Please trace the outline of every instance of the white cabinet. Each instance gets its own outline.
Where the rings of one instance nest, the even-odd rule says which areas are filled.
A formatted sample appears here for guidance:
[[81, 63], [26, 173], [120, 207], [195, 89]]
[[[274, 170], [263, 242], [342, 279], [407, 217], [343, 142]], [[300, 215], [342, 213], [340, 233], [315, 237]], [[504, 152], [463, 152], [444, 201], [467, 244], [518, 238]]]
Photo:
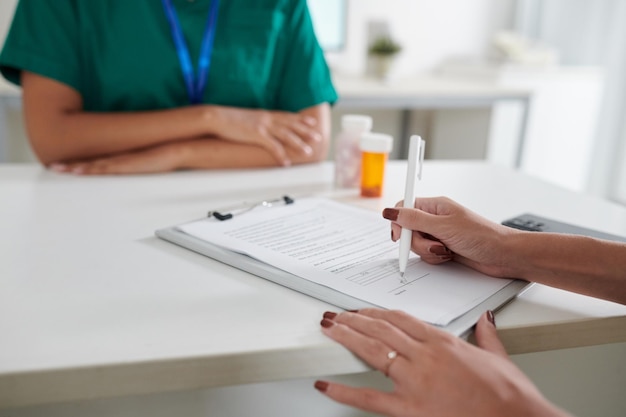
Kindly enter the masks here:
[[[603, 74], [599, 68], [581, 67], [554, 67], [540, 68], [508, 66], [446, 70], [446, 73], [484, 81], [489, 80], [502, 87], [529, 89], [532, 93], [527, 119], [525, 137], [521, 150], [520, 168], [527, 173], [576, 191], [586, 191], [592, 166], [592, 156], [599, 108], [603, 90]], [[486, 156], [490, 161], [512, 165], [519, 145], [519, 139], [511, 127], [520, 125], [521, 108], [513, 103], [497, 103], [493, 108], [487, 144]]]
[[22, 107], [21, 102], [21, 90], [0, 77], [0, 162], [29, 162], [37, 160], [33, 154], [28, 141], [23, 123]]
[[[530, 88], [533, 92], [528, 119], [525, 143], [522, 150], [521, 169], [528, 173], [577, 191], [586, 191], [592, 164], [593, 149], [603, 85], [600, 69], [582, 68], [559, 68], [545, 70], [525, 71], [517, 70], [503, 71], [498, 79], [498, 83]], [[492, 118], [491, 141], [497, 141], [497, 133], [501, 126], [510, 123], [505, 108], [496, 106]]]

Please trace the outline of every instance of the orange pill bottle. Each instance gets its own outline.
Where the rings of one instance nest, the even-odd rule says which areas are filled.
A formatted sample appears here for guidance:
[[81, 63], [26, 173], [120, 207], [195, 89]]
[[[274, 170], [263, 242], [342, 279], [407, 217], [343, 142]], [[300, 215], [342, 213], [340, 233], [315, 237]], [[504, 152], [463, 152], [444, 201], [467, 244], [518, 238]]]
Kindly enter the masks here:
[[388, 156], [392, 149], [393, 139], [389, 134], [373, 133], [364, 133], [361, 137], [360, 141], [361, 159], [361, 170], [360, 193], [361, 197], [381, 197], [383, 193], [385, 173]]

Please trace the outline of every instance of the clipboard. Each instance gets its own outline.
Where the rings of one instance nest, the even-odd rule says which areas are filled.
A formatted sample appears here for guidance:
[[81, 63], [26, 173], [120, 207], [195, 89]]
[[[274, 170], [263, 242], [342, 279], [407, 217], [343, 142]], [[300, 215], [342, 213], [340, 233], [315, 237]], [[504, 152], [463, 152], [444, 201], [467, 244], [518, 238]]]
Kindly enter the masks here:
[[[182, 231], [178, 225], [157, 229], [154, 234], [159, 238], [267, 280], [300, 293], [307, 295], [345, 310], [352, 310], [379, 306], [346, 293], [312, 281], [281, 269], [252, 257], [217, 245]], [[459, 316], [444, 326], [436, 326], [456, 336], [467, 338], [471, 332], [474, 325], [481, 315], [487, 310], [496, 311], [513, 299], [532, 283], [526, 281], [518, 280], [511, 280], [510, 282], [474, 307]], [[293, 199], [285, 197], [236, 206], [223, 210], [212, 211], [208, 213], [208, 217], [215, 217], [215, 221], [227, 221], [237, 216], [242, 215], [256, 207], [262, 206], [270, 209], [274, 204], [281, 205], [293, 203]], [[229, 213], [233, 216], [223, 216]]]

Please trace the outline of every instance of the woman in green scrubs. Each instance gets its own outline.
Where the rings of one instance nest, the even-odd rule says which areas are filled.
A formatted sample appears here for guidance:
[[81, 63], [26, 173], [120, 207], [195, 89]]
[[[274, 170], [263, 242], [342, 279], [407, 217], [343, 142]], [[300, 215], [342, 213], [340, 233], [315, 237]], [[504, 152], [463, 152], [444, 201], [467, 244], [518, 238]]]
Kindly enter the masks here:
[[6, 79], [23, 87], [23, 106], [27, 131], [33, 149], [43, 164], [57, 171], [78, 174], [115, 174], [157, 172], [174, 170], [282, 166], [320, 161], [326, 157], [330, 132], [330, 106], [338, 99], [323, 53], [316, 39], [305, 0], [50, 0], [22, 1], [18, 6], [0, 58], [0, 70]]

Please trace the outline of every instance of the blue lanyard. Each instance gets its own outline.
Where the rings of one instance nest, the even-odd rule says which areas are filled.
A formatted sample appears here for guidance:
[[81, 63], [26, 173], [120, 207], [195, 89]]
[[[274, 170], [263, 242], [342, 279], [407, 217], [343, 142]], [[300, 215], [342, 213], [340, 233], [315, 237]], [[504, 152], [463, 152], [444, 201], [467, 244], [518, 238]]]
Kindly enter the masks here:
[[202, 98], [205, 88], [211, 61], [211, 54], [213, 47], [217, 16], [219, 7], [219, 0], [212, 0], [202, 41], [200, 54], [198, 61], [198, 76], [195, 80], [194, 72], [188, 48], [175, 10], [172, 4], [171, 0], [162, 0], [163, 5], [168, 20], [180, 63], [186, 87], [191, 104], [197, 104], [202, 102]]

